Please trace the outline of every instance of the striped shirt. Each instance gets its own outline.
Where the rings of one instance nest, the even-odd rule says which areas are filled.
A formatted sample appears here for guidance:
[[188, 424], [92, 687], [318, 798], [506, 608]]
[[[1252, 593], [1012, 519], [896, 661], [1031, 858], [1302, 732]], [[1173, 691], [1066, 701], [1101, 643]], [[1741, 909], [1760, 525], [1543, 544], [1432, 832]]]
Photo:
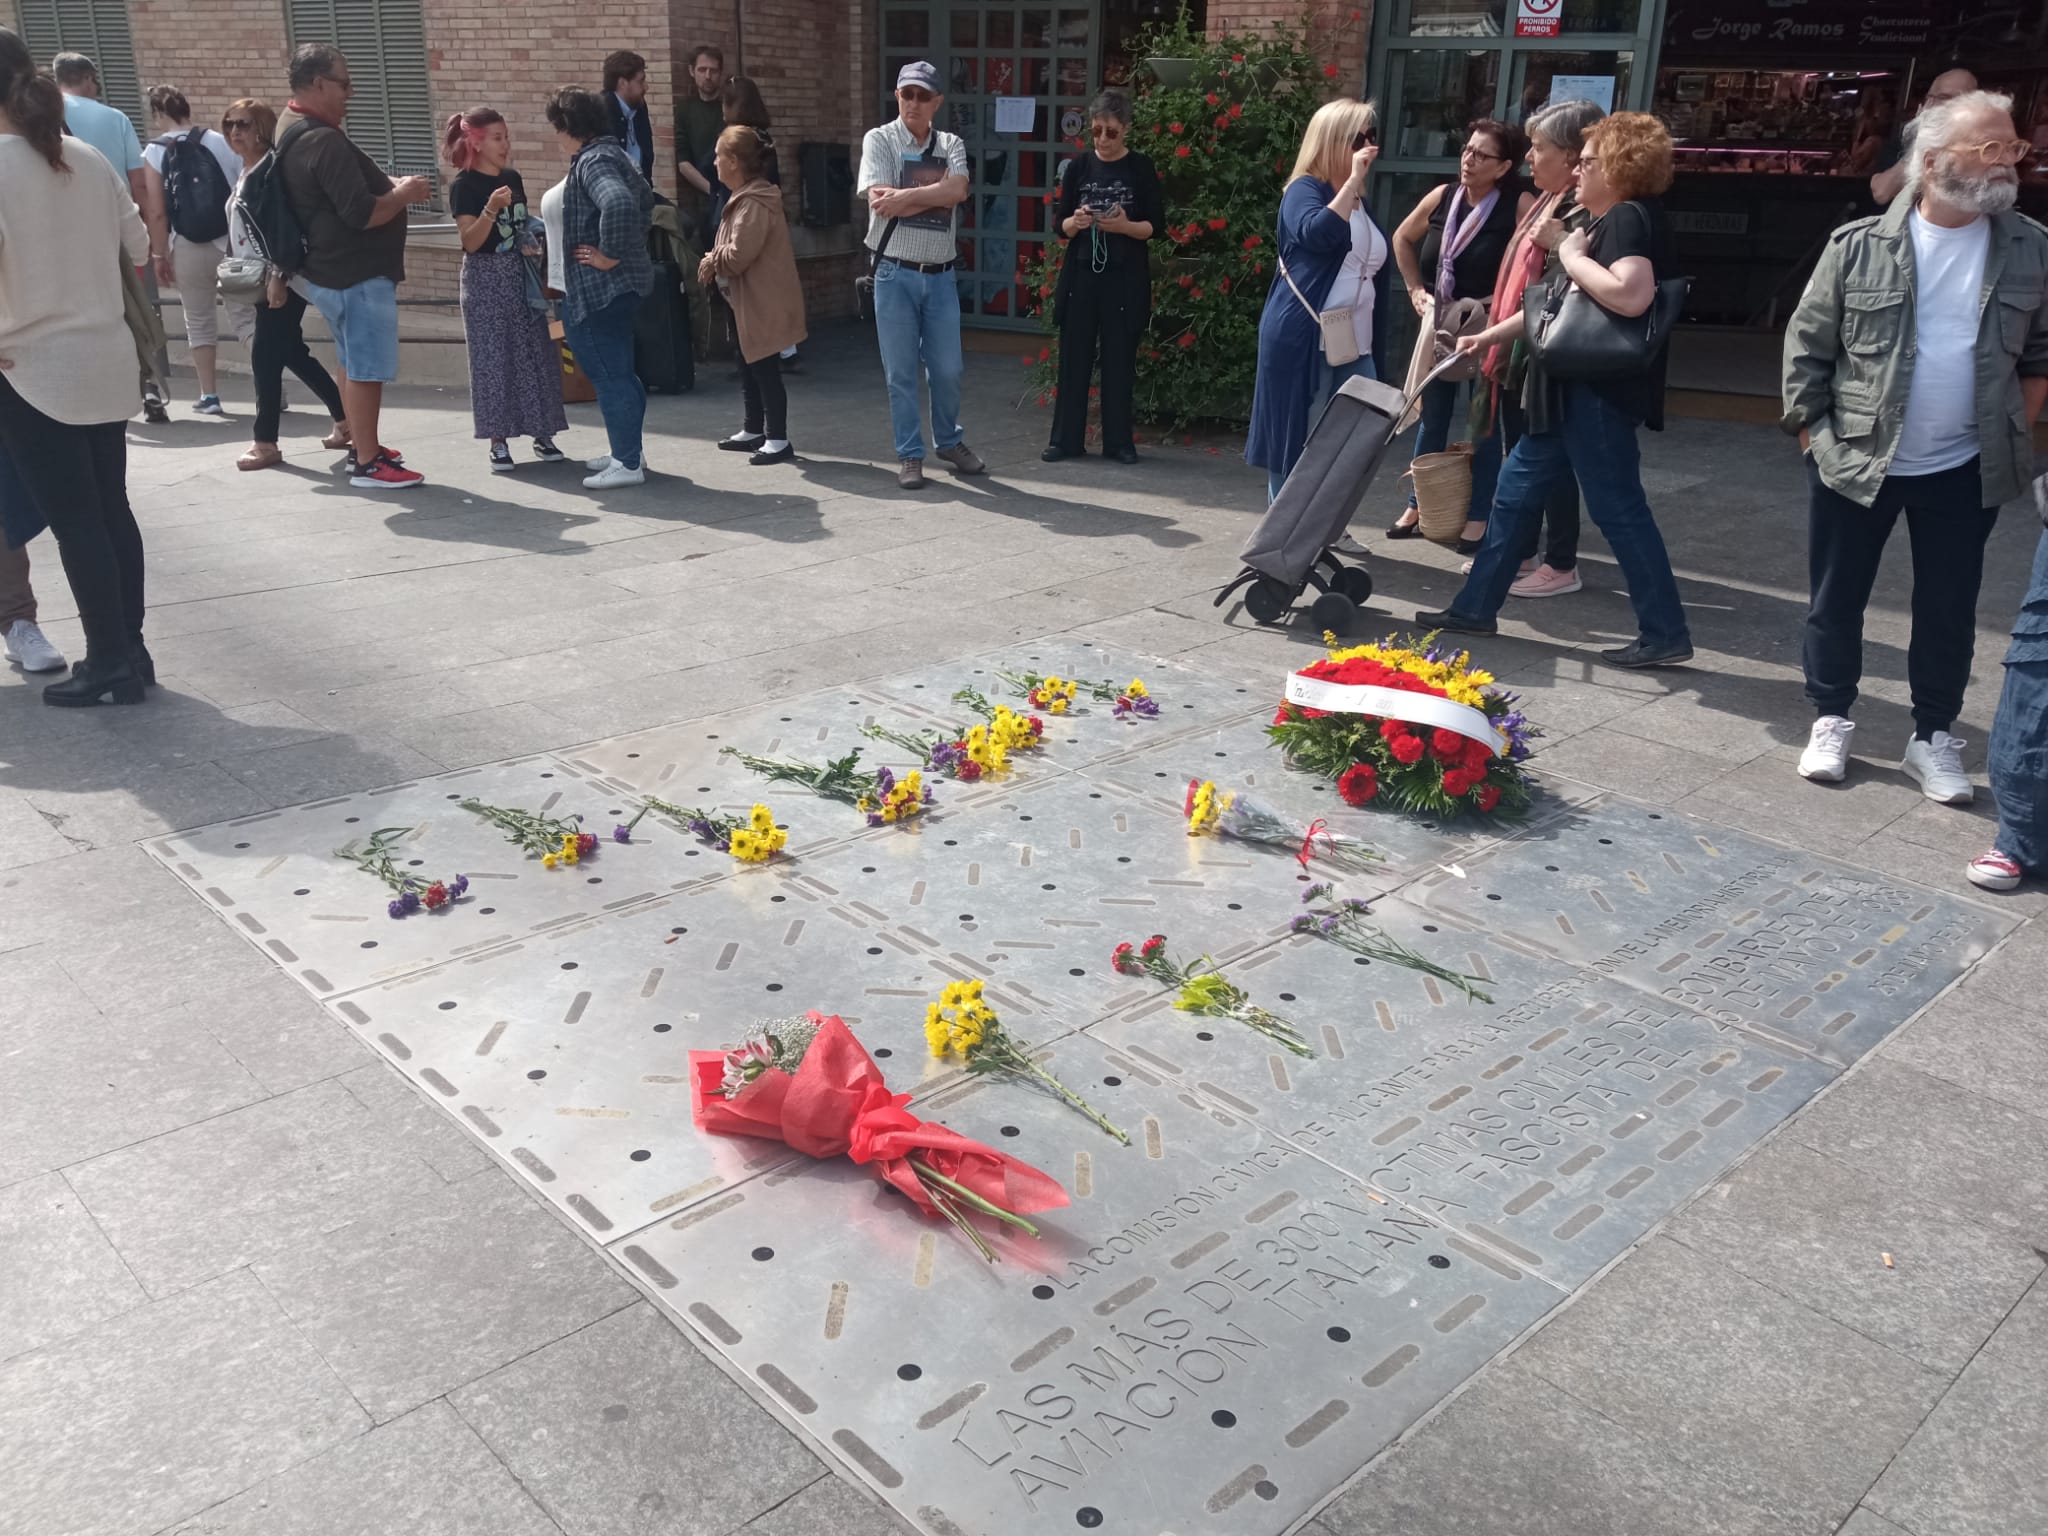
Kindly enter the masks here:
[[[917, 144], [898, 118], [867, 132], [864, 141], [856, 194], [865, 200], [870, 188], [926, 186], [950, 176], [968, 177], [968, 165], [964, 143], [958, 136], [933, 128], [923, 146]], [[942, 264], [956, 261], [958, 205], [924, 210], [898, 219], [885, 253], [889, 258], [920, 264]], [[891, 220], [871, 213], [866, 238], [868, 249], [878, 249]]]
[[[564, 186], [562, 243], [567, 259], [565, 267], [566, 287], [561, 309], [565, 320], [578, 322], [624, 295], [645, 296], [655, 283], [647, 241], [654, 193], [618, 140], [602, 137], [589, 141], [573, 160]], [[573, 252], [580, 245], [591, 245], [619, 263], [606, 271], [575, 261]]]

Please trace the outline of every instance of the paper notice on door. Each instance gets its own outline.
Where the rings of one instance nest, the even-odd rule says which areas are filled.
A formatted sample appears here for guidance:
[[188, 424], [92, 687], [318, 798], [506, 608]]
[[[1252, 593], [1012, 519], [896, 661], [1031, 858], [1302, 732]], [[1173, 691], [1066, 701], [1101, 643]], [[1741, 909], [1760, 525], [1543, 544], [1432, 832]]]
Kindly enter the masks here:
[[995, 104], [995, 131], [999, 133], [1029, 134], [1035, 123], [1037, 101], [1035, 97], [997, 96]]
[[1552, 103], [1577, 100], [1591, 101], [1607, 113], [1614, 112], [1615, 77], [1611, 75], [1570, 75], [1560, 74], [1552, 76], [1548, 100]]
[[1516, 0], [1515, 37], [1554, 37], [1559, 35], [1562, 0]]

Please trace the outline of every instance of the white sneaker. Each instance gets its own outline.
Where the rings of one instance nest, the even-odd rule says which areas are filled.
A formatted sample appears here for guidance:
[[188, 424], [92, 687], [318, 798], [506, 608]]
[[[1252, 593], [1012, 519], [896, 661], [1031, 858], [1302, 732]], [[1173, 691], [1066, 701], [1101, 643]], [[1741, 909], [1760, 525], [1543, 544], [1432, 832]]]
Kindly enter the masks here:
[[1845, 778], [1849, 751], [1849, 739], [1855, 728], [1854, 723], [1844, 717], [1829, 715], [1820, 717], [1813, 725], [1808, 745], [1802, 752], [1798, 766], [1799, 774], [1806, 779], [1824, 782], [1840, 782]]
[[1331, 551], [1337, 554], [1352, 558], [1368, 558], [1371, 552], [1353, 535], [1347, 531], [1329, 546]]
[[613, 461], [609, 455], [603, 455], [585, 461], [585, 468], [593, 473], [598, 473], [610, 468]]
[[24, 619], [15, 622], [4, 631], [4, 648], [6, 656], [26, 672], [35, 673], [62, 670], [67, 661], [34, 622]]
[[1923, 741], [1916, 735], [1908, 744], [1901, 765], [1904, 772], [1919, 783], [1925, 796], [1940, 803], [1955, 805], [1970, 804], [1974, 798], [1974, 789], [1962, 766], [1961, 753], [1967, 742], [1944, 731], [1936, 731], [1931, 741]]
[[608, 462], [607, 467], [585, 478], [583, 484], [587, 489], [599, 490], [620, 487], [642, 485], [645, 480], [644, 468], [631, 468], [615, 462]]

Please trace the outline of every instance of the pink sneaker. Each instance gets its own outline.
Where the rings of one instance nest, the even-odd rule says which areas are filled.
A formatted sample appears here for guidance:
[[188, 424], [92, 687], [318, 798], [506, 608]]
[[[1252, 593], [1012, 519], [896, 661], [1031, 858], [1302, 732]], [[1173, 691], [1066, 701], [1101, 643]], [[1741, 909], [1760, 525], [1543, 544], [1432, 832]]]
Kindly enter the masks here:
[[1582, 590], [1582, 580], [1576, 567], [1561, 572], [1545, 564], [1524, 575], [1510, 586], [1509, 592], [1513, 597], [1542, 598], [1572, 594]]
[[2023, 877], [2023, 871], [2015, 859], [1994, 847], [1971, 861], [1966, 870], [1967, 877], [1975, 886], [1992, 891], [2011, 891], [2019, 885]]

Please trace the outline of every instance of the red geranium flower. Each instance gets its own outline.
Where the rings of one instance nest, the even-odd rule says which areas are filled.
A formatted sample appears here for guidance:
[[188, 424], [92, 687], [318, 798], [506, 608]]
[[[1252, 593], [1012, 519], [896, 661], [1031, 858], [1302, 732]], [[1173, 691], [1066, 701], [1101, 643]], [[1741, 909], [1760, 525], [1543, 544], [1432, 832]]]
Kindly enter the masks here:
[[1184, 333], [1180, 339], [1179, 345], [1184, 349], [1193, 347], [1196, 343], [1196, 335], [1191, 331]]
[[1221, 231], [1227, 228], [1228, 220], [1223, 217], [1215, 217], [1208, 220], [1208, 228], [1212, 231]]
[[1478, 788], [1476, 799], [1477, 808], [1483, 813], [1491, 813], [1499, 801], [1501, 794], [1500, 788], [1492, 783], [1485, 783]]
[[1252, 250], [1262, 245], [1262, 237], [1256, 233], [1246, 237], [1242, 243], [1242, 250]]
[[1050, 356], [1050, 348], [1048, 346], [1042, 348], [1038, 356], [1038, 361], [1042, 363], [1048, 361]]
[[1231, 54], [1231, 62], [1236, 63], [1245, 61], [1245, 55], [1240, 53]]
[[1205, 94], [1205, 102], [1213, 106], [1218, 104], [1220, 99], [1216, 92], [1211, 91]]
[[1230, 120], [1226, 114], [1219, 114], [1213, 121], [1213, 126], [1219, 129], [1227, 127]]
[[1220, 290], [1226, 293], [1230, 290], [1230, 279], [1226, 276], [1220, 279], [1219, 284]]
[[1332, 79], [1337, 78], [1339, 72], [1337, 68], [1334, 64], [1327, 64], [1323, 67], [1325, 76]]
[[1194, 280], [1193, 276], [1189, 274], [1181, 274], [1177, 280], [1178, 284], [1184, 289], [1190, 288], [1193, 284]]
[[1389, 750], [1396, 760], [1405, 765], [1411, 765], [1423, 757], [1424, 747], [1420, 737], [1405, 734], [1389, 741]]
[[1191, 152], [1188, 145], [1184, 144], [1177, 147], [1175, 153], [1177, 158], [1185, 158], [1189, 157]]
[[1196, 287], [1191, 290], [1191, 298], [1198, 300], [1204, 296], [1204, 291], [1200, 287]]
[[1241, 103], [1232, 103], [1227, 113], [1231, 118], [1236, 119], [1241, 117], [1243, 112], [1243, 108]]
[[1168, 124], [1168, 130], [1171, 134], [1178, 135], [1183, 132], [1184, 126], [1181, 122], [1173, 122]]
[[1370, 802], [1377, 794], [1378, 786], [1376, 769], [1368, 764], [1359, 763], [1348, 768], [1338, 779], [1338, 788], [1340, 795], [1349, 805], [1362, 806]]

